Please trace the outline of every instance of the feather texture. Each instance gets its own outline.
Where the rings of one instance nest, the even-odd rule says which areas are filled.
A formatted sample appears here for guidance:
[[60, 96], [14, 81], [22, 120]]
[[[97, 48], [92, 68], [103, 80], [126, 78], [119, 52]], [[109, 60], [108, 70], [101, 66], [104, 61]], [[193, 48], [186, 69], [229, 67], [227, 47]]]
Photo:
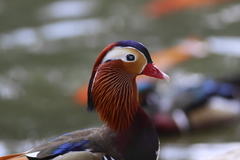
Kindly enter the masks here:
[[130, 126], [131, 122], [132, 123], [137, 111], [137, 108], [140, 106], [138, 102], [138, 96], [136, 84], [135, 80], [136, 76], [128, 73], [127, 74], [121, 60], [118, 61], [110, 62], [102, 64], [99, 68], [96, 74], [94, 82], [92, 88], [92, 96], [94, 105], [100, 117], [103, 122], [108, 123], [108, 126], [114, 131], [122, 131]]

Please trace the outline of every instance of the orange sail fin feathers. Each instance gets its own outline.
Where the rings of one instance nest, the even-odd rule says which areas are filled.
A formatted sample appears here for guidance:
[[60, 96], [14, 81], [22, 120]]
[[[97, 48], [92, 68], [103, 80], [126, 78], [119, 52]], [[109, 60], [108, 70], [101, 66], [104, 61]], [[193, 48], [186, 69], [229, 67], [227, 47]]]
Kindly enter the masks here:
[[50, 141], [49, 142], [38, 146], [29, 151], [22, 154], [11, 155], [0, 158], [0, 160], [72, 160], [100, 160], [104, 159], [109, 160], [118, 160], [122, 159], [127, 160], [157, 160], [159, 157], [159, 151], [160, 149], [158, 135], [151, 121], [145, 112], [141, 107], [138, 100], [138, 91], [136, 83], [136, 76], [143, 74], [160, 79], [170, 80], [168, 76], [157, 68], [153, 63], [147, 49], [141, 43], [129, 40], [125, 40], [110, 44], [100, 54], [95, 63], [89, 83], [88, 92], [88, 110], [96, 110], [99, 117], [104, 123], [100, 128], [92, 128], [74, 131], [63, 135]]

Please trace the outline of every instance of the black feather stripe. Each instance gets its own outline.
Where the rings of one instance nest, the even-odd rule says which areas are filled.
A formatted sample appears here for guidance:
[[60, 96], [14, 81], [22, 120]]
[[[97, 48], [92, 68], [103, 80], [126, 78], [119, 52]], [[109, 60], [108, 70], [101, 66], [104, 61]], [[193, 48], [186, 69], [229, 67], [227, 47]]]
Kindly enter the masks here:
[[122, 41], [116, 42], [117, 43], [116, 46], [125, 47], [131, 47], [136, 49], [143, 53], [146, 58], [148, 63], [153, 63], [149, 53], [147, 49], [142, 43], [130, 40], [126, 40]]
[[102, 160], [115, 160], [113, 158], [107, 155], [106, 155], [102, 157]]

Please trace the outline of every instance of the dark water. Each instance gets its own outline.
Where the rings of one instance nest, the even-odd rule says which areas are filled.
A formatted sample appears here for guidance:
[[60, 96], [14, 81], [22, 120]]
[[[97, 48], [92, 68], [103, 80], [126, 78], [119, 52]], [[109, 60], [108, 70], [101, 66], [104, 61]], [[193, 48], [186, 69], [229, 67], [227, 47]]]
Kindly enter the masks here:
[[[39, 1], [21, 0], [17, 1], [9, 0], [0, 0], [0, 148], [0, 156], [5, 154], [24, 151], [51, 138], [73, 130], [101, 125], [96, 114], [90, 114], [86, 112], [84, 107], [79, 107], [73, 100], [73, 96], [78, 87], [88, 81], [93, 63], [99, 52], [110, 43], [125, 39], [132, 39], [144, 43], [151, 52], [169, 47], [176, 44], [181, 40], [192, 35], [197, 35], [209, 42], [218, 41], [217, 45], [211, 48], [209, 55], [204, 58], [192, 60], [177, 67], [188, 72], [197, 72], [213, 77], [225, 77], [239, 72], [240, 65], [238, 56], [230, 56], [225, 53], [240, 55], [240, 6], [239, 1], [230, 1], [226, 3], [195, 9], [190, 9], [152, 20], [143, 13], [143, 6], [149, 1], [129, 0], [113, 1], [101, 0], [71, 1], [57, 1], [43, 0]], [[216, 153], [222, 153], [224, 148], [233, 148], [238, 146], [240, 125], [232, 125], [226, 128], [208, 130], [181, 136], [161, 137], [162, 145], [162, 159], [198, 159]]]

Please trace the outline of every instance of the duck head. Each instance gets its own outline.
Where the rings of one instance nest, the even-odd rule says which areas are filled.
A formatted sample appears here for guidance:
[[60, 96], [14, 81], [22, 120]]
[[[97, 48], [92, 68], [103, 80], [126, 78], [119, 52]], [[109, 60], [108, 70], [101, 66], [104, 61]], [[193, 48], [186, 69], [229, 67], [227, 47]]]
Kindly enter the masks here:
[[136, 77], [142, 74], [156, 78], [169, 80], [169, 77], [155, 66], [152, 61], [150, 55], [148, 51], [143, 44], [133, 41], [129, 40], [125, 40], [110, 44], [105, 48], [103, 50], [98, 57], [94, 65], [88, 88], [88, 111], [96, 110], [100, 118], [103, 122], [108, 124], [109, 128], [114, 131], [121, 131], [130, 126], [131, 122], [133, 121], [138, 109], [140, 106], [138, 99], [138, 92], [136, 84]]

